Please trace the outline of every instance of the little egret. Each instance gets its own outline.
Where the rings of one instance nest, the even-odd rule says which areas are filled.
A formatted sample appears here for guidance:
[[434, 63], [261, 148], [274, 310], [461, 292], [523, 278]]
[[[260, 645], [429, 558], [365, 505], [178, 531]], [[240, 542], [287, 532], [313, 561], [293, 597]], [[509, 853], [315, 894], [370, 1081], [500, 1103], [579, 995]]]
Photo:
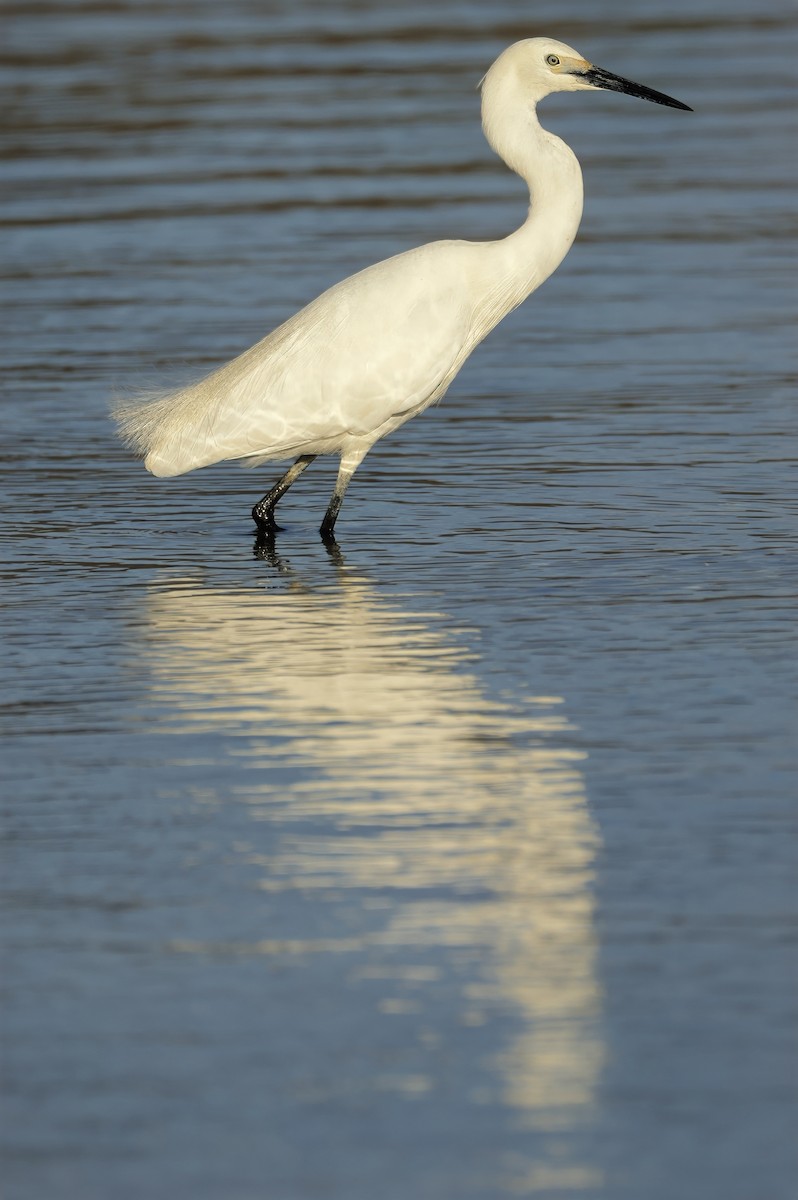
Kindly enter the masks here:
[[415, 248], [368, 267], [330, 288], [258, 343], [199, 382], [178, 391], [139, 397], [115, 409], [121, 435], [144, 459], [145, 467], [157, 477], [175, 476], [219, 461], [235, 459], [249, 466], [294, 458], [293, 464], [251, 511], [260, 533], [277, 530], [274, 511], [279, 500], [317, 455], [340, 455], [336, 485], [321, 526], [322, 537], [330, 538], [351, 476], [375, 442], [442, 397], [472, 351], [500, 321], [553, 273], [572, 245], [582, 214], [583, 192], [580, 164], [568, 146], [537, 123], [536, 103], [552, 92], [609, 89], [691, 112], [687, 104], [596, 67], [567, 45], [547, 38], [533, 38], [513, 44], [493, 63], [482, 81], [482, 124], [491, 148], [530, 188], [530, 210], [522, 227], [503, 239], [483, 243], [447, 239]]

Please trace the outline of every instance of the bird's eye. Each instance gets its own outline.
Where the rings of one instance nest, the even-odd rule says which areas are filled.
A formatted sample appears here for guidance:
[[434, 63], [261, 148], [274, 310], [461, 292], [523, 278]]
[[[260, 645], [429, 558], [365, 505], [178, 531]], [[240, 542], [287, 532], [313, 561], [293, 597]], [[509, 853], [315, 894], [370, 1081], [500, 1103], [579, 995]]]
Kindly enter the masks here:
[[552, 66], [556, 66], [560, 65], [560, 59], [556, 54], [551, 54], [546, 57], [546, 61], [548, 65]]

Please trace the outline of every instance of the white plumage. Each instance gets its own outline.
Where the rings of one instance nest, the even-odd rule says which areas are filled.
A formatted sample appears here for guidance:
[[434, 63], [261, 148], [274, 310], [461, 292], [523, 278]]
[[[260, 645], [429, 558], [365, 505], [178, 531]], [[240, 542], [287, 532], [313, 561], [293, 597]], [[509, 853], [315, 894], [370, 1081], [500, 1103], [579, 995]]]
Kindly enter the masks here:
[[188, 388], [121, 404], [115, 412], [122, 438], [144, 457], [145, 466], [156, 476], [172, 476], [230, 458], [251, 466], [272, 460], [298, 459], [252, 512], [261, 531], [275, 530], [274, 506], [315, 455], [336, 453], [341, 457], [338, 479], [321, 531], [330, 537], [349, 479], [371, 445], [442, 396], [472, 350], [499, 321], [554, 272], [573, 242], [582, 213], [582, 176], [576, 157], [563, 141], [540, 127], [535, 103], [550, 92], [602, 88], [624, 91], [674, 107], [687, 106], [594, 67], [565, 44], [537, 37], [510, 46], [491, 67], [482, 83], [483, 131], [494, 150], [530, 186], [530, 211], [522, 227], [507, 238], [492, 242], [442, 241], [416, 248], [369, 267], [335, 285], [243, 354]]

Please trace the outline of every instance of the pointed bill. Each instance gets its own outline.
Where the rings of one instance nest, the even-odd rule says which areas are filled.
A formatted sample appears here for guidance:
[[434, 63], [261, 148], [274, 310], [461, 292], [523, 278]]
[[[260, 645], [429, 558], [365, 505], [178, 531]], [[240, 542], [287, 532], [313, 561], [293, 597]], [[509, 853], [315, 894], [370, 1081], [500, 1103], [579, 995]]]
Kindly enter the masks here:
[[687, 111], [693, 111], [689, 106], [669, 96], [647, 87], [625, 79], [601, 68], [592, 65], [582, 76], [589, 84], [596, 88], [616, 91], [634, 96], [669, 107]]

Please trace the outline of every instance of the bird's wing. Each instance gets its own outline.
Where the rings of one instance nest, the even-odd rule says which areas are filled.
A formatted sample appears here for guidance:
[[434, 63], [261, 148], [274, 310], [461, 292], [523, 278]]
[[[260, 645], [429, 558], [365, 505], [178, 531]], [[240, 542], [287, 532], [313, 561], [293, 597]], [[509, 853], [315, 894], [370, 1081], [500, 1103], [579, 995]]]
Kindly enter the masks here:
[[403, 414], [412, 415], [438, 396], [458, 369], [473, 319], [466, 276], [465, 243], [434, 243], [381, 262], [333, 287], [250, 350], [211, 377], [218, 398], [209, 427], [224, 457], [261, 456], [349, 436], [367, 437]]

